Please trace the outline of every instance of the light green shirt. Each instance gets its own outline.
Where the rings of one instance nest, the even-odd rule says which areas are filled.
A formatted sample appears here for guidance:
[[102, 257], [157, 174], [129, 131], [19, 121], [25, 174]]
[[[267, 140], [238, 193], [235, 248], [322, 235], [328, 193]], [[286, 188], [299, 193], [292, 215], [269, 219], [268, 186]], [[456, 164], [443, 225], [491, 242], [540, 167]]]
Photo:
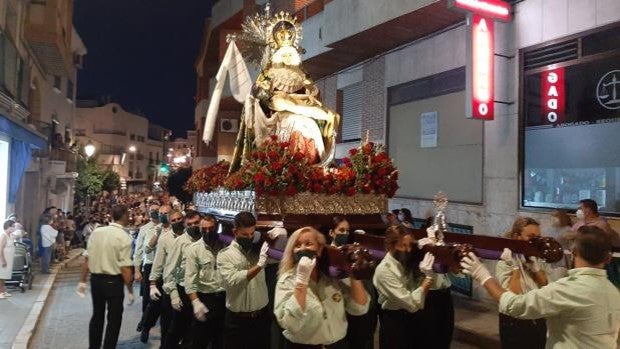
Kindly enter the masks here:
[[96, 274], [117, 275], [121, 274], [121, 267], [129, 267], [133, 265], [131, 257], [132, 241], [121, 225], [111, 222], [109, 226], [101, 227], [94, 230], [89, 240], [88, 247], [88, 266], [91, 273]]
[[305, 311], [301, 309], [298, 302], [294, 296], [295, 284], [295, 273], [292, 269], [279, 277], [275, 292], [274, 311], [277, 321], [284, 330], [283, 335], [291, 342], [310, 345], [327, 345], [337, 342], [346, 336], [348, 326], [346, 317], [346, 313], [353, 315], [363, 315], [368, 311], [370, 298], [367, 294], [367, 303], [363, 305], [355, 303], [350, 296], [350, 283], [349, 279], [338, 280], [321, 274], [317, 282], [310, 280], [307, 291]]
[[216, 259], [213, 250], [201, 239], [186, 248], [185, 253], [186, 257], [185, 272], [185, 291], [187, 294], [196, 293], [214, 293], [224, 291], [221, 282], [219, 274], [216, 268]]
[[233, 240], [231, 244], [220, 251], [217, 256], [217, 268], [221, 277], [222, 285], [226, 292], [226, 308], [233, 312], [250, 312], [259, 310], [265, 307], [268, 302], [268, 296], [264, 270], [262, 269], [255, 277], [248, 281], [247, 277], [247, 273], [250, 268], [256, 265], [259, 256], [252, 253], [247, 254], [243, 252], [239, 244]]
[[373, 283], [378, 293], [378, 301], [382, 309], [391, 310], [405, 310], [412, 313], [424, 308], [425, 296], [423, 290], [420, 286], [422, 278], [415, 278], [411, 272], [407, 272], [400, 262], [393, 257], [391, 253], [387, 253], [376, 269], [373, 278]]
[[172, 247], [177, 236], [170, 227], [167, 229], [163, 229], [161, 235], [158, 240], [157, 245], [154, 261], [152, 267], [151, 273], [149, 279], [151, 281], [156, 281], [161, 278], [165, 271], [169, 263], [167, 263], [168, 256], [171, 251]]
[[607, 349], [616, 348], [617, 340], [620, 327], [620, 292], [607, 278], [605, 270], [593, 268], [578, 268], [569, 271], [569, 276], [552, 283], [540, 289], [534, 290], [522, 295], [517, 295], [511, 292], [504, 293], [500, 298], [499, 307], [500, 312], [513, 317], [524, 319], [546, 318], [548, 332], [546, 348], [563, 349], [582, 349], [586, 348]]
[[146, 262], [145, 246], [145, 242], [146, 238], [145, 236], [147, 231], [154, 226], [154, 223], [151, 221], [142, 226], [139, 230], [138, 235], [136, 239], [135, 249], [133, 258], [134, 262], [134, 266], [137, 268], [141, 267], [144, 264], [151, 264], [154, 256], [154, 251], [151, 252], [152, 256], [149, 263]]
[[171, 294], [177, 290], [177, 284], [184, 287], [185, 283], [184, 281], [186, 260], [184, 250], [190, 245], [194, 243], [194, 241], [189, 234], [185, 233], [175, 240], [168, 258], [165, 263], [171, 267], [164, 269], [163, 282], [163, 289], [167, 294]]
[[[519, 268], [520, 280], [520, 285], [523, 293], [525, 293], [539, 288], [537, 284], [525, 266], [518, 260], [515, 262]], [[496, 277], [502, 288], [509, 290], [509, 284], [512, 273], [513, 267], [509, 266], [505, 261], [501, 260], [496, 264]], [[550, 275], [551, 268], [548, 264], [542, 261], [539, 261], [542, 270], [548, 278], [548, 282], [552, 282]]]

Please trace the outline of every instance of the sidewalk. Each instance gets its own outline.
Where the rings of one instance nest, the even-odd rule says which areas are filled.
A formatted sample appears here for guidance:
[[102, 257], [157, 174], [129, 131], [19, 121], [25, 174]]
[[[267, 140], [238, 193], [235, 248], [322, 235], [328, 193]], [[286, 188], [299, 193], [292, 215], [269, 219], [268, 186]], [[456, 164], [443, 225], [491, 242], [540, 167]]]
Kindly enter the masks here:
[[453, 293], [455, 312], [455, 329], [453, 338], [458, 341], [472, 345], [478, 348], [487, 348], [492, 349], [501, 347], [499, 336], [499, 323], [498, 308], [497, 304], [487, 301], [475, 300], [462, 296]]
[[34, 268], [35, 272], [33, 286], [32, 290], [28, 290], [24, 293], [20, 293], [19, 288], [7, 288], [12, 295], [9, 299], [0, 300], [0, 349], [19, 348], [26, 348], [24, 341], [28, 340], [37, 321], [46, 299], [59, 271], [67, 262], [80, 255], [82, 251], [81, 249], [74, 249], [69, 252], [69, 259], [51, 266], [51, 274], [41, 274], [39, 264], [35, 264]]

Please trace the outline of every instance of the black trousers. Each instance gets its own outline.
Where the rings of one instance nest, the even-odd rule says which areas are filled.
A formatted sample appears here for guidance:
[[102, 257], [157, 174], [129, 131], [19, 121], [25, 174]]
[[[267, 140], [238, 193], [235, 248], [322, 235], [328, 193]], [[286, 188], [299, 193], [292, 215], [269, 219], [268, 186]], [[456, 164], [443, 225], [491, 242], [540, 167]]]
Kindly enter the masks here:
[[143, 314], [147, 311], [148, 306], [151, 301], [150, 296], [150, 281], [149, 279], [152, 267], [152, 264], [143, 264], [141, 269], [142, 277], [142, 281], [140, 285], [140, 294], [142, 297], [142, 308]]
[[401, 349], [424, 348], [435, 348], [433, 347], [428, 347], [419, 344], [419, 336], [424, 325], [424, 315], [422, 311], [411, 313], [404, 310], [380, 310], [380, 349]]
[[209, 294], [198, 293], [199, 300], [208, 308], [209, 312], [207, 313], [205, 321], [200, 321], [193, 317], [191, 339], [191, 349], [205, 349], [210, 345], [209, 349], [223, 349], [223, 343], [224, 319], [226, 310], [225, 305], [225, 292], [221, 292]]
[[159, 291], [162, 295], [158, 301], [150, 300], [146, 310], [143, 314], [142, 319], [142, 323], [144, 330], [148, 331], [149, 330], [156, 325], [158, 318], [160, 319], [161, 335], [161, 342], [163, 346], [172, 318], [172, 310], [169, 297], [163, 291], [161, 278], [156, 284]]
[[417, 341], [418, 344], [423, 343], [425, 347], [441, 349], [449, 349], [450, 347], [454, 330], [454, 309], [452, 296], [449, 289], [442, 289], [438, 290], [431, 290], [427, 293], [425, 301], [425, 307], [421, 312], [424, 318], [423, 325], [420, 330], [423, 335], [423, 341]]
[[285, 349], [342, 349], [358, 349], [352, 346], [348, 346], [345, 340], [341, 340], [335, 343], [328, 345], [310, 345], [294, 343], [286, 339], [285, 340]]
[[[177, 290], [182, 303], [181, 311], [172, 310], [172, 320], [163, 345], [163, 349], [175, 349], [182, 340], [182, 348], [188, 348], [191, 341], [191, 327], [193, 316], [193, 311], [191, 303], [188, 296], [186, 295], [184, 287], [177, 285]], [[171, 304], [170, 307], [172, 309]]]
[[103, 349], [115, 349], [117, 343], [122, 321], [124, 294], [123, 288], [125, 283], [120, 275], [91, 274], [91, 291], [93, 306], [93, 314], [90, 321], [89, 328], [89, 349], [100, 349], [101, 345], [103, 333], [105, 312], [107, 306], [107, 323], [103, 345]]
[[514, 318], [500, 313], [499, 316], [500, 338], [503, 349], [510, 349], [514, 348], [519, 349], [541, 349], [545, 348], [546, 342], [546, 337], [547, 331], [545, 319], [529, 320], [523, 320]]
[[244, 314], [239, 314], [226, 310], [224, 322], [224, 348], [229, 349], [269, 348], [269, 320], [270, 314], [266, 307], [258, 311], [254, 317], [249, 317]]

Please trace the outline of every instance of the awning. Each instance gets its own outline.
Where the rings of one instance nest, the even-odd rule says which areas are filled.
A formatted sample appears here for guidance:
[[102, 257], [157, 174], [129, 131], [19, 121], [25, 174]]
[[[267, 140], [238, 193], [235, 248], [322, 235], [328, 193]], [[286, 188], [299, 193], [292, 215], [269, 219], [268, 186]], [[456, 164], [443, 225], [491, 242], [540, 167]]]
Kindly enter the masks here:
[[7, 117], [0, 114], [0, 133], [4, 133], [10, 137], [17, 140], [28, 144], [34, 148], [42, 149], [47, 147], [47, 141], [42, 137], [36, 134], [24, 127], [11, 120]]

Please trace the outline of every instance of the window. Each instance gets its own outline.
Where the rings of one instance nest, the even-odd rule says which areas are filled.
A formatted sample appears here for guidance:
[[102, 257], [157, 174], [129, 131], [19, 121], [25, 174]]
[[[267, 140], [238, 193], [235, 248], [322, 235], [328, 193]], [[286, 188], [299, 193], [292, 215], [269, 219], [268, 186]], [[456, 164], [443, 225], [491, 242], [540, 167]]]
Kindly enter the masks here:
[[74, 88], [74, 84], [71, 80], [67, 80], [67, 88], [66, 97], [69, 102], [72, 102], [73, 100]]
[[131, 141], [135, 140], [135, 134], [130, 134], [130, 140], [133, 140]]
[[55, 92], [59, 93], [61, 92], [62, 82], [62, 78], [59, 76], [54, 76], [53, 79], [53, 87]]
[[128, 176], [129, 178], [133, 178], [133, 171], [131, 170], [128, 171]]
[[2, 78], [2, 87], [13, 96], [18, 96], [19, 80], [19, 76], [18, 76], [21, 64], [20, 58], [14, 44], [9, 40], [7, 36], [2, 35], [2, 55], [0, 58], [0, 67], [2, 67], [0, 74]]
[[363, 101], [363, 84], [361, 82], [348, 86], [343, 89], [343, 112], [341, 126], [341, 138], [343, 142], [356, 141], [361, 139], [362, 107]]
[[[576, 209], [580, 200], [588, 198], [596, 201], [601, 211], [610, 214], [620, 214], [620, 150], [618, 135], [620, 131], [620, 44], [620, 26], [566, 41], [580, 43], [583, 49], [568, 60], [557, 60], [542, 66], [530, 68], [526, 65], [522, 72], [523, 98], [521, 131], [524, 139], [521, 145], [522, 167], [521, 205], [527, 207]], [[545, 45], [539, 48], [530, 49], [521, 53], [531, 56], [543, 51], [545, 57], [554, 57], [555, 46]]]

